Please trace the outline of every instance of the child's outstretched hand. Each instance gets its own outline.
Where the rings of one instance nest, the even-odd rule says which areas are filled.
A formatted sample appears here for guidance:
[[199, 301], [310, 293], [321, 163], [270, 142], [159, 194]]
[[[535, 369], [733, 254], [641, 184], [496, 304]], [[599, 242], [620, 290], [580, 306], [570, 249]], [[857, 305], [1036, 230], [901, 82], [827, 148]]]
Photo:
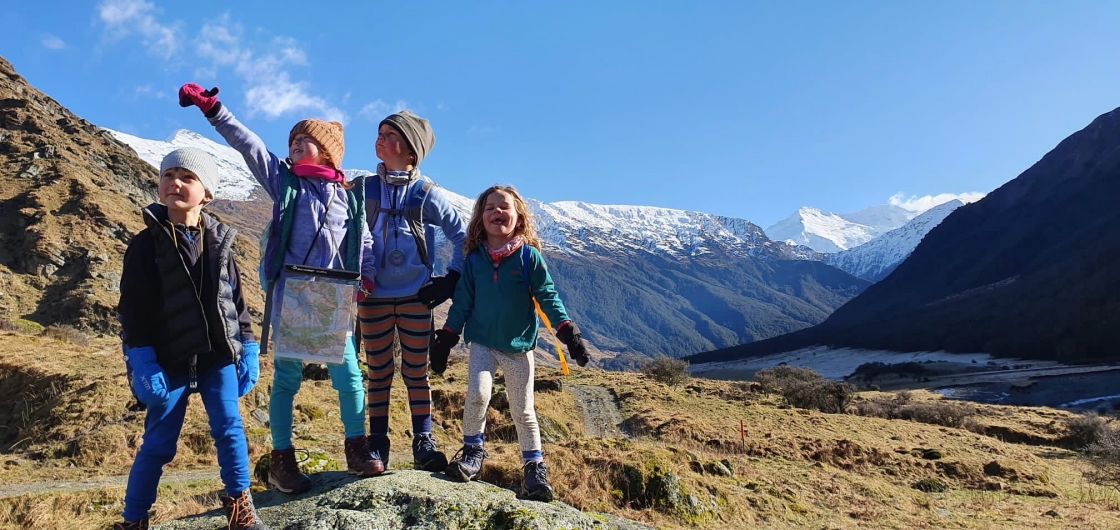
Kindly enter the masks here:
[[589, 360], [585, 344], [582, 340], [580, 330], [570, 321], [566, 321], [558, 326], [556, 333], [557, 338], [568, 347], [570, 357], [577, 362], [580, 367], [586, 366]]
[[243, 397], [249, 393], [255, 386], [259, 378], [259, 372], [260, 368], [259, 359], [260, 347], [258, 342], [247, 342], [243, 344], [242, 355], [237, 369], [238, 381], [238, 396]]
[[216, 87], [206, 91], [202, 86], [194, 83], [188, 83], [181, 86], [179, 90], [179, 103], [181, 107], [188, 107], [192, 105], [198, 106], [206, 117], [210, 117], [215, 113], [219, 103], [217, 96], [220, 88]]
[[431, 338], [429, 348], [430, 371], [435, 374], [441, 374], [446, 370], [451, 348], [455, 346], [460, 340], [459, 335], [445, 328], [436, 331]]

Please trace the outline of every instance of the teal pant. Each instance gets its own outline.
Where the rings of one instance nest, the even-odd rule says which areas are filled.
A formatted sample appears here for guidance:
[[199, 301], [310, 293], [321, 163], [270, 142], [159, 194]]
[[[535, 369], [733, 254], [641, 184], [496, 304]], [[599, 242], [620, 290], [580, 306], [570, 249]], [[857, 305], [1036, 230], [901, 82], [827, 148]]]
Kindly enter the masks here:
[[[275, 357], [275, 368], [269, 413], [273, 450], [283, 450], [292, 447], [293, 407], [295, 395], [300, 390], [304, 362], [297, 360]], [[365, 423], [365, 392], [362, 374], [358, 364], [354, 340], [347, 342], [343, 364], [327, 364], [333, 388], [338, 391], [342, 421], [346, 437], [364, 436], [366, 432]]]

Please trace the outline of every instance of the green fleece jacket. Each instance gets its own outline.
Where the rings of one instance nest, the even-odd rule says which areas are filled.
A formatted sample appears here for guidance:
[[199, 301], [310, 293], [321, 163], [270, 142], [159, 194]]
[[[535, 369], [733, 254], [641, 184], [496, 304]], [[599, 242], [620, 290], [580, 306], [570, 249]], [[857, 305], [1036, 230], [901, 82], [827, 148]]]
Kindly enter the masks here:
[[557, 326], [570, 319], [556, 290], [541, 253], [535, 248], [529, 247], [527, 252], [517, 251], [502, 260], [498, 266], [494, 267], [487, 253], [481, 249], [473, 250], [465, 259], [462, 276], [457, 285], [445, 327], [457, 333], [462, 333], [465, 325], [465, 342], [476, 342], [500, 352], [514, 354], [527, 352], [535, 348], [538, 334], [538, 321], [530, 294], [536, 298], [552, 324]]

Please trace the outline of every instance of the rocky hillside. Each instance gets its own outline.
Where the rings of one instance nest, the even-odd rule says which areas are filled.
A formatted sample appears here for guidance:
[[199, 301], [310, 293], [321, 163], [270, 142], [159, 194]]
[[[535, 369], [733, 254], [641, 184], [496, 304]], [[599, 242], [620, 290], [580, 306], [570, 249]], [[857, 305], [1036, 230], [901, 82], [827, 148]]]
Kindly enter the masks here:
[[[7, 61], [0, 57], [0, 317], [8, 320], [27, 319], [46, 325], [63, 323], [102, 333], [113, 333], [118, 327], [115, 314], [123, 254], [131, 235], [143, 228], [139, 208], [156, 200], [157, 172], [138, 157], [133, 150], [94, 125], [77, 116], [26, 82]], [[243, 239], [237, 247], [242, 259], [255, 262], [257, 253], [255, 240], [251, 246]], [[247, 302], [256, 311], [264, 304], [258, 289], [247, 289]], [[246, 278], [254, 286], [257, 280]]]

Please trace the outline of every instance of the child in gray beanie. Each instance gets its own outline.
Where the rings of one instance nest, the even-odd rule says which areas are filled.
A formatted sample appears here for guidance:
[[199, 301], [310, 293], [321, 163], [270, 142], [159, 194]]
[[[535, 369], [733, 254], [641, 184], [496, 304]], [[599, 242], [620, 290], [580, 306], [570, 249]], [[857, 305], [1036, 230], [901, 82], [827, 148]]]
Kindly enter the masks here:
[[257, 515], [250, 492], [250, 470], [247, 442], [237, 401], [255, 387], [259, 374], [259, 344], [249, 325], [251, 321], [243, 299], [239, 271], [232, 254], [236, 231], [201, 210], [212, 200], [219, 173], [209, 153], [190, 147], [172, 151], [161, 162], [158, 192], [160, 201], [141, 210], [146, 228], [131, 239], [125, 253], [118, 308], [125, 360], [134, 396], [147, 408], [143, 440], [131, 468], [125, 494], [123, 520], [112, 527], [119, 530], [147, 530], [163, 467], [173, 459], [191, 393], [198, 393], [207, 412], [225, 490], [222, 499], [231, 529], [262, 530], [268, 528]]
[[[441, 472], [447, 465], [446, 455], [439, 450], [432, 432], [431, 393], [429, 383], [429, 341], [432, 331], [432, 309], [452, 296], [462, 269], [466, 236], [465, 224], [451, 204], [445, 192], [420, 172], [419, 166], [435, 145], [435, 136], [428, 121], [405, 109], [380, 121], [375, 150], [381, 162], [377, 167], [377, 175], [366, 179], [366, 217], [375, 241], [384, 242], [373, 249], [378, 265], [375, 294], [359, 303], [359, 318], [368, 367], [368, 402], [371, 448], [387, 466], [390, 448], [389, 419], [391, 385], [395, 376], [394, 337], [398, 337], [401, 345], [401, 377], [407, 388], [413, 437], [411, 446], [414, 468]], [[433, 276], [435, 230], [438, 226], [454, 249], [445, 276]]]

